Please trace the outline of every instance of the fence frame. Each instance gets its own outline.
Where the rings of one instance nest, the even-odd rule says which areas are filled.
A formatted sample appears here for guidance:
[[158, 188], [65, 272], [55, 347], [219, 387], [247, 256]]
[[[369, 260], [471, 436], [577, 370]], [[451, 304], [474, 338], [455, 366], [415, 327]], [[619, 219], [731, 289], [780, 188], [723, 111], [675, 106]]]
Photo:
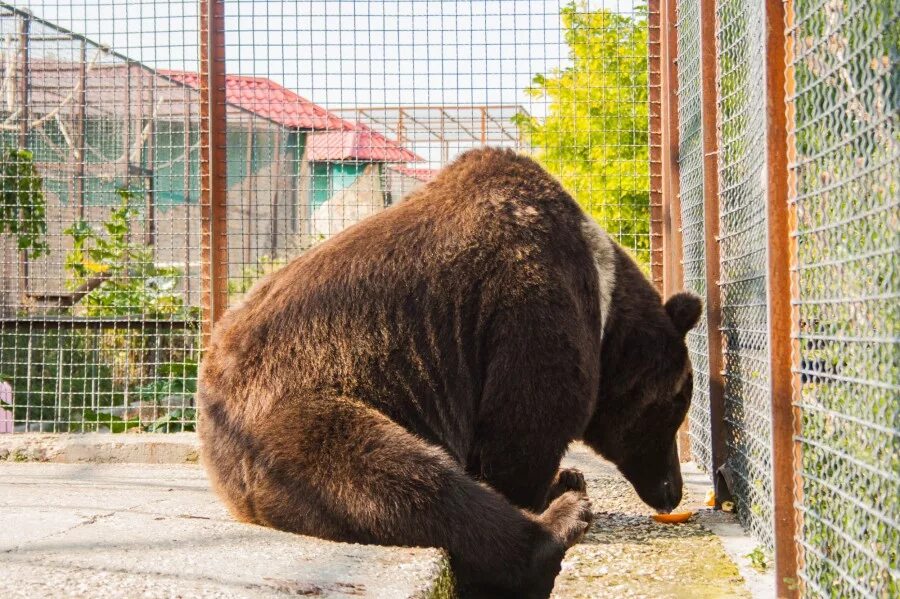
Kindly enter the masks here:
[[227, 179], [226, 133], [227, 129], [226, 114], [225, 33], [224, 0], [200, 0], [199, 14], [200, 80], [200, 143], [201, 275], [202, 347], [208, 346], [213, 326], [227, 309], [228, 295]]
[[786, 5], [790, 5], [791, 0], [765, 0], [765, 27], [766, 61], [765, 70], [767, 125], [766, 129], [768, 198], [767, 203], [768, 250], [767, 261], [769, 361], [772, 433], [772, 463], [773, 515], [776, 591], [778, 597], [797, 597], [797, 546], [794, 539], [795, 531], [793, 438], [794, 434], [793, 394], [797, 353], [792, 351], [792, 335], [796, 322], [792, 301], [792, 269], [796, 249], [791, 242], [792, 219], [789, 200], [788, 169], [787, 57]]
[[[768, 237], [767, 270], [769, 356], [772, 429], [776, 596], [794, 598], [799, 593], [797, 573], [800, 558], [796, 537], [798, 524], [794, 496], [798, 483], [794, 467], [798, 449], [794, 438], [800, 423], [793, 405], [794, 391], [800, 383], [796, 370], [799, 353], [795, 351], [798, 316], [792, 300], [796, 292], [791, 266], [796, 260], [796, 239], [790, 236], [797, 218], [790, 202], [789, 160], [793, 152], [787, 126], [790, 115], [787, 98], [793, 88], [793, 77], [788, 67], [791, 49], [788, 33], [792, 22], [792, 0], [764, 0], [767, 60], [765, 66], [767, 125], [767, 233]], [[719, 272], [718, 106], [716, 42], [716, 0], [699, 0], [701, 20], [701, 102], [707, 295], [705, 299], [708, 330], [709, 386], [713, 480], [717, 505], [731, 498], [726, 479], [718, 473], [727, 452], [724, 414], [723, 347], [721, 333], [721, 304]], [[678, 129], [676, 0], [662, 0], [660, 9], [661, 73], [660, 115], [666, 125], [661, 130], [660, 166], [662, 205], [663, 293], [667, 296], [682, 288], [682, 244], [678, 219], [680, 212]]]

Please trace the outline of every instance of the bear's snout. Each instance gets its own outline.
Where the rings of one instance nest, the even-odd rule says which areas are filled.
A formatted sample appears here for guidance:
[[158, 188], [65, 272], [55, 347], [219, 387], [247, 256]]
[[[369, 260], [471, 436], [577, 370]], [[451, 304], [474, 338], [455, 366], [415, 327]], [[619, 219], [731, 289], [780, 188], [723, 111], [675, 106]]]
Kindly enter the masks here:
[[682, 488], [683, 484], [679, 472], [677, 476], [671, 475], [664, 480], [660, 486], [659, 496], [660, 496], [659, 509], [664, 512], [668, 513], [675, 509], [680, 504], [682, 497]]

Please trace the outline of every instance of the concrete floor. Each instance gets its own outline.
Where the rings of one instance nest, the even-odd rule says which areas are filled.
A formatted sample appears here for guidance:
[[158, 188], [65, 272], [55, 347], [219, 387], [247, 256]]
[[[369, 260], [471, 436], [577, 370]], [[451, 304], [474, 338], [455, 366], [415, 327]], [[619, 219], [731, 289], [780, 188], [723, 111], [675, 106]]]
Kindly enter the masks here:
[[[0, 597], [269, 597], [291, 595], [330, 597], [443, 597], [447, 587], [447, 563], [440, 551], [337, 544], [234, 522], [209, 489], [202, 469], [194, 464], [71, 464], [0, 461]], [[582, 446], [574, 446], [564, 463], [584, 471], [597, 519], [582, 543], [568, 551], [553, 597], [559, 598], [694, 598], [772, 596], [771, 576], [750, 570], [746, 556], [755, 546], [729, 515], [705, 509], [684, 525], [661, 525], [650, 520], [651, 509], [642, 504], [629, 484], [611, 467]], [[172, 453], [180, 462], [195, 456], [195, 437], [178, 439], [178, 451], [154, 449], [144, 457], [128, 442], [125, 450], [110, 449], [108, 434], [99, 438], [103, 461], [115, 460], [123, 450], [128, 458], [147, 462]], [[684, 506], [701, 509], [706, 477], [688, 469]], [[78, 459], [90, 459], [89, 439], [78, 437]], [[5, 453], [8, 458], [28, 455], [19, 448]], [[48, 441], [40, 439], [45, 452]], [[57, 438], [55, 445], [68, 446]]]
[[210, 491], [202, 468], [193, 465], [50, 464], [46, 463], [0, 463], [0, 598], [81, 597], [275, 597], [288, 596], [400, 598], [436, 596], [447, 565], [441, 552], [431, 549], [390, 548], [333, 543], [234, 522]]

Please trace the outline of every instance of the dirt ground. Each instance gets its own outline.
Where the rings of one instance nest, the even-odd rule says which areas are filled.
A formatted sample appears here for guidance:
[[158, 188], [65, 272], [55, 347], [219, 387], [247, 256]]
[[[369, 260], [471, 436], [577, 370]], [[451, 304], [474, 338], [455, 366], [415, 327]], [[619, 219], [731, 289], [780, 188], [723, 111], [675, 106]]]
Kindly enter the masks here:
[[[554, 598], [677, 598], [681, 599], [742, 598], [751, 596], [737, 567], [727, 554], [719, 538], [700, 524], [696, 516], [685, 524], [675, 525], [657, 523], [649, 518], [654, 511], [642, 503], [631, 486], [612, 465], [599, 459], [586, 448], [578, 446], [571, 450], [564, 465], [580, 469], [585, 475], [595, 514], [595, 521], [582, 543], [569, 550], [553, 594]], [[702, 498], [685, 488], [685, 497], [680, 508], [705, 509]]]

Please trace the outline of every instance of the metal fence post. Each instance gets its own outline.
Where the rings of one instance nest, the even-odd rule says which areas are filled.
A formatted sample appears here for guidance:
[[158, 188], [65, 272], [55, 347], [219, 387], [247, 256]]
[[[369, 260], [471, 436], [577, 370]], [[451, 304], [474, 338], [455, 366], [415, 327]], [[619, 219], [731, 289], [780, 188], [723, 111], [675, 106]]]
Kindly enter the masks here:
[[676, 0], [663, 0], [661, 7], [661, 73], [662, 91], [661, 95], [663, 127], [661, 145], [662, 186], [663, 250], [663, 292], [666, 296], [683, 289], [681, 222], [679, 159], [678, 153], [679, 139], [677, 44], [677, 28]]
[[793, 501], [793, 441], [792, 390], [793, 386], [792, 349], [791, 257], [788, 192], [786, 77], [786, 47], [785, 8], [783, 0], [765, 0], [767, 125], [767, 165], [768, 195], [767, 202], [768, 256], [767, 263], [770, 391], [771, 399], [775, 564], [777, 597], [796, 597], [796, 548], [794, 540], [795, 520]]
[[716, 0], [700, 0], [700, 22], [701, 112], [703, 159], [704, 227], [706, 277], [706, 310], [708, 337], [709, 396], [710, 404], [711, 464], [717, 503], [730, 498], [730, 492], [719, 473], [719, 469], [725, 462], [726, 451], [722, 337], [722, 308], [720, 288], [719, 227], [718, 134], [716, 23]]
[[203, 346], [207, 346], [212, 328], [227, 307], [228, 261], [226, 207], [226, 125], [224, 21], [224, 0], [201, 0], [199, 13], [200, 59], [200, 108], [201, 246], [202, 316]]
[[[30, 82], [30, 67], [29, 44], [31, 21], [30, 13], [22, 13], [20, 17], [18, 36], [18, 55], [21, 62], [21, 72], [18, 82], [18, 93], [20, 105], [17, 140], [19, 149], [28, 149], [29, 117], [30, 119], [29, 108], [31, 87]], [[27, 297], [29, 290], [30, 269], [29, 254], [28, 249], [19, 250], [19, 281], [18, 286], [23, 302], [27, 301]]]
[[[655, 42], [658, 49], [655, 55], [658, 86], [656, 101], [650, 95], [650, 108], [653, 115], [654, 106], [658, 105], [659, 122], [658, 149], [651, 143], [650, 165], [651, 245], [652, 250], [651, 258], [660, 255], [659, 284], [664, 298], [683, 289], [682, 256], [680, 183], [678, 165], [678, 40], [676, 10], [676, 0], [657, 0], [650, 3], [650, 35], [651, 45]], [[687, 416], [678, 431], [678, 457], [684, 462], [691, 460], [690, 422]], [[651, 82], [654, 81], [654, 64], [651, 60], [650, 67]], [[654, 164], [659, 179], [654, 179]], [[656, 203], [660, 204], [656, 212], [652, 212]], [[656, 202], [653, 194], [658, 185]], [[657, 272], [655, 268], [653, 274], [656, 282]], [[654, 225], [658, 231], [658, 236], [654, 230]]]
[[651, 0], [648, 4], [648, 75], [650, 190], [650, 252], [651, 278], [659, 290], [663, 291], [664, 281], [664, 264], [666, 260], [663, 243], [663, 201], [664, 196], [663, 187], [665, 183], [662, 160], [663, 154], [662, 142], [664, 125], [662, 96], [663, 92], [662, 42], [663, 38], [661, 29], [662, 23], [661, 0]]

